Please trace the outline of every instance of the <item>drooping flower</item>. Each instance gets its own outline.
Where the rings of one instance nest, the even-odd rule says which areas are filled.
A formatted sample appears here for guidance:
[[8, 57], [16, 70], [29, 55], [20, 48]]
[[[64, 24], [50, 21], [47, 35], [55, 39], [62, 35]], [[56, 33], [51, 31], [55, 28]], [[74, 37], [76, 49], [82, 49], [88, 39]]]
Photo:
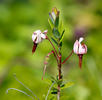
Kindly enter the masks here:
[[78, 55], [79, 57], [79, 65], [81, 69], [82, 64], [82, 60], [83, 54], [86, 54], [87, 52], [87, 46], [85, 44], [81, 43], [84, 39], [85, 38], [81, 37], [78, 42], [78, 40], [75, 41], [73, 49], [74, 53]]
[[33, 45], [32, 53], [34, 53], [38, 44], [41, 42], [43, 42], [41, 41], [47, 38], [46, 33], [47, 35], [47, 30], [46, 30], [43, 32], [39, 31], [41, 30], [37, 30], [33, 33], [32, 37]]

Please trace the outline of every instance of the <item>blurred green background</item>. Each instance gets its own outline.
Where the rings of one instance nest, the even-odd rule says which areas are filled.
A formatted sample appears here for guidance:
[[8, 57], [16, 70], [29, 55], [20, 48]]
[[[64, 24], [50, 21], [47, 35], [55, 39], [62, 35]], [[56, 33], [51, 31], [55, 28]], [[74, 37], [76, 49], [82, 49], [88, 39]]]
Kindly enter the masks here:
[[[70, 53], [73, 48], [73, 44], [76, 39], [81, 36], [85, 36], [85, 43], [88, 47], [88, 52], [83, 58], [83, 65], [80, 71], [78, 64], [78, 59], [77, 55], [73, 54], [73, 56], [64, 64], [62, 68], [64, 76], [64, 79], [68, 80], [72, 80], [76, 83], [74, 86], [69, 88], [62, 91], [62, 95], [61, 100], [102, 100], [102, 65], [101, 67], [102, 61], [102, 46], [101, 42], [102, 38], [102, 0], [0, 0], [0, 100], [33, 100], [23, 94], [13, 90], [10, 90], [8, 94], [5, 93], [8, 88], [15, 88], [20, 89], [30, 94], [22, 85], [17, 82], [13, 76], [14, 73], [16, 73], [17, 78], [32, 90], [40, 99], [40, 100], [44, 100], [48, 90], [49, 86], [46, 82], [41, 80], [44, 64], [43, 64], [45, 57], [52, 49], [47, 40], [42, 42], [38, 47], [36, 53], [32, 56], [32, 45], [33, 47], [32, 38], [32, 34], [35, 30], [39, 29], [43, 30], [48, 29], [48, 35], [51, 35], [50, 27], [48, 23], [48, 14], [53, 7], [57, 7], [60, 11], [60, 21], [62, 19], [65, 30], [65, 35], [63, 41], [63, 45], [62, 52], [63, 54], [62, 59], [65, 59], [68, 54]], [[48, 78], [48, 77], [57, 75], [57, 69], [56, 62], [53, 56], [51, 56], [47, 69], [46, 74], [44, 78]], [[49, 99], [50, 100], [50, 96]]]

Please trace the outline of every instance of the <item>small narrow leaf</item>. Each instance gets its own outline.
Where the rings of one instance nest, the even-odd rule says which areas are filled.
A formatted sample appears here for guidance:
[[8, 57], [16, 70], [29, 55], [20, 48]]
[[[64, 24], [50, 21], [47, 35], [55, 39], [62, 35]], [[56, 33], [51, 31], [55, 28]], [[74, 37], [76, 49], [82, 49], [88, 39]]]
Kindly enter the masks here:
[[55, 27], [58, 27], [59, 23], [59, 16], [57, 16], [55, 22]]
[[56, 79], [52, 76], [51, 75], [51, 80], [52, 82], [56, 82]]
[[50, 12], [49, 14], [49, 18], [54, 25], [54, 20], [52, 15], [51, 14]]
[[64, 87], [65, 85], [66, 84], [62, 84], [61, 86], [60, 84], [60, 87]]
[[53, 28], [53, 31], [52, 31], [55, 38], [58, 39], [60, 38], [60, 34], [56, 28]]
[[57, 92], [51, 92], [51, 94], [57, 94]]
[[57, 80], [57, 84], [60, 85], [62, 84], [63, 80], [61, 79], [59, 80]]
[[74, 85], [74, 82], [66, 82], [68, 83], [64, 84], [64, 85], [65, 86], [60, 88], [62, 89], [68, 88]]
[[63, 30], [63, 27], [62, 20], [59, 24], [58, 29], [61, 34]]
[[50, 79], [46, 78], [45, 80], [44, 78], [44, 82], [50, 85], [51, 83], [52, 85], [52, 81]]
[[52, 19], [48, 19], [49, 24], [51, 28], [52, 30], [54, 26], [54, 25], [51, 20]]
[[60, 42], [60, 46], [62, 47], [62, 42]]
[[57, 41], [52, 37], [51, 36], [52, 41], [57, 45], [58, 45]]
[[62, 40], [63, 39], [65, 30], [64, 29], [61, 35], [60, 40], [61, 42]]

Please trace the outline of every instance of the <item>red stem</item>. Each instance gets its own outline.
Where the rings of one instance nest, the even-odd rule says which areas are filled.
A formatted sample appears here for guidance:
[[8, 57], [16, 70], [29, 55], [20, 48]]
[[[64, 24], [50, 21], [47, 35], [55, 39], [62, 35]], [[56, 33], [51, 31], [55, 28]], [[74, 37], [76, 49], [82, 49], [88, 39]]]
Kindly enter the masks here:
[[58, 56], [57, 51], [54, 46], [50, 39], [47, 37], [47, 41], [48, 39], [51, 44], [58, 58]]
[[52, 49], [52, 51], [57, 62], [58, 65], [58, 58], [57, 58], [55, 53]]
[[[58, 68], [58, 80], [61, 80], [62, 79], [61, 74], [61, 68], [62, 64], [61, 61], [62, 63], [61, 59], [62, 57], [60, 49], [60, 45], [58, 46], [59, 48], [59, 56], [58, 61], [59, 59]], [[58, 85], [58, 93], [57, 100], [60, 100], [60, 85]]]
[[70, 54], [62, 63], [63, 64], [70, 58], [73, 53], [73, 49], [72, 52]]

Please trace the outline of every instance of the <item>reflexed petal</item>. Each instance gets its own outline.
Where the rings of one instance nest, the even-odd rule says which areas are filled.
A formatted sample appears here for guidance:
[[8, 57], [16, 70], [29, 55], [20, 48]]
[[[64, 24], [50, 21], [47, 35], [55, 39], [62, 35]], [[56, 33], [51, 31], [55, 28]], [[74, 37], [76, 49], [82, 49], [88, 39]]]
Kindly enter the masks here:
[[42, 39], [45, 39], [46, 37], [46, 35], [42, 33], [41, 36]]
[[46, 30], [42, 33], [47, 34], [48, 30]]
[[74, 44], [74, 45], [73, 49], [74, 53], [78, 54], [78, 49], [79, 43], [77, 39]]
[[37, 41], [36, 39], [35, 43], [40, 43], [41, 41], [41, 34], [37, 35]]
[[33, 33], [32, 38], [33, 42], [34, 42], [37, 36], [38, 35], [34, 35]]
[[82, 37], [80, 37], [79, 42], [80, 43], [85, 39]]
[[80, 45], [79, 48], [79, 54], [83, 54], [87, 53], [87, 47], [84, 43], [84, 45]]
[[41, 31], [39, 30], [37, 30], [33, 33], [37, 33], [37, 35], [41, 33]]

